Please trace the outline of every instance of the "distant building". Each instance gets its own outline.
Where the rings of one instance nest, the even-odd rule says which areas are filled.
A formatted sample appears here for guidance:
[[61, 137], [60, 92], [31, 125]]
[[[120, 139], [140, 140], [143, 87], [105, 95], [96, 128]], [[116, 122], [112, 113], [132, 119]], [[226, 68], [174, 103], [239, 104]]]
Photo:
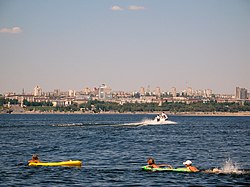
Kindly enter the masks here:
[[91, 93], [91, 89], [87, 87], [83, 89], [83, 94], [85, 95], [89, 95]]
[[236, 87], [236, 93], [235, 97], [236, 99], [240, 99], [240, 91], [241, 91], [240, 87]]
[[42, 96], [42, 88], [38, 86], [37, 85], [34, 89], [34, 94], [32, 95], [37, 96]]
[[68, 106], [72, 104], [73, 102], [69, 100], [51, 100], [52, 103], [54, 107], [60, 106], [58, 107], [67, 106]]
[[14, 92], [7, 92], [3, 95], [6, 97], [16, 95], [16, 93]]
[[60, 96], [60, 89], [54, 89], [54, 91], [53, 95], [56, 97]]
[[236, 99], [247, 99], [248, 98], [247, 89], [245, 88], [236, 87]]
[[145, 88], [143, 87], [141, 87], [140, 90], [140, 95], [143, 96], [146, 94]]
[[206, 89], [205, 92], [205, 97], [211, 97], [213, 93], [211, 89]]
[[159, 97], [161, 96], [161, 91], [160, 87], [156, 87], [155, 94], [158, 98]]
[[187, 94], [186, 92], [187, 96], [193, 96], [193, 89], [190, 87], [187, 88]]
[[91, 94], [97, 97], [99, 97], [99, 88], [94, 87], [91, 92]]
[[151, 95], [150, 85], [148, 85], [146, 92], [148, 95]]
[[174, 97], [178, 96], [177, 95], [176, 89], [177, 88], [173, 87], [171, 89], [171, 95]]
[[68, 92], [68, 96], [71, 97], [75, 97], [76, 95], [76, 91], [74, 90], [69, 90]]
[[99, 88], [99, 99], [102, 100], [111, 100], [112, 98], [112, 94], [111, 90], [112, 92], [111, 88], [104, 84], [102, 84]]

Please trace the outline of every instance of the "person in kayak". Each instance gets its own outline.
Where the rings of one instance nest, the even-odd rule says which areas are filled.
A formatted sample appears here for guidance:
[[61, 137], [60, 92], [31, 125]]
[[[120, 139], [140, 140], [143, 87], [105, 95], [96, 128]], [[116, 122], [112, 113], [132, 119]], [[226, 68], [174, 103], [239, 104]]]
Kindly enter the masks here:
[[34, 154], [33, 156], [32, 154], [32, 159], [27, 162], [29, 163], [40, 163], [40, 161], [38, 157], [38, 155]]
[[164, 167], [168, 167], [172, 169], [172, 166], [168, 164], [156, 164], [154, 159], [153, 158], [149, 158], [147, 161], [148, 165], [148, 167], [157, 168]]
[[187, 167], [190, 171], [195, 172], [199, 172], [199, 170], [194, 166], [192, 166], [192, 162], [189, 160], [186, 161], [182, 163], [186, 166], [186, 169]]

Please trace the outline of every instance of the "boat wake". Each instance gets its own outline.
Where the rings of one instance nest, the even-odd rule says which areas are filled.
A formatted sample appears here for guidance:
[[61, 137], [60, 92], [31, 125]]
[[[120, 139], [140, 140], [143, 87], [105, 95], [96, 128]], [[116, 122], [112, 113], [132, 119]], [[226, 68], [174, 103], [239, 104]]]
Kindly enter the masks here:
[[178, 124], [176, 122], [168, 120], [164, 121], [160, 121], [158, 122], [154, 120], [147, 119], [143, 121], [142, 120], [142, 125], [165, 125], [174, 124]]
[[145, 119], [139, 122], [129, 123], [110, 124], [104, 123], [106, 122], [100, 123], [74, 123], [56, 124], [51, 124], [51, 126], [62, 127], [82, 127], [99, 126], [113, 126], [117, 127], [122, 126], [140, 126], [157, 125], [168, 125], [177, 124], [176, 122], [168, 120], [166, 121], [160, 121], [158, 122], [154, 120], [149, 119]]
[[142, 126], [157, 125], [166, 125], [177, 124], [176, 122], [168, 120], [166, 121], [161, 121], [157, 122], [153, 120], [149, 119], [146, 119], [139, 122], [131, 123], [120, 124], [119, 126]]
[[68, 124], [53, 124], [50, 126], [63, 127], [68, 127], [77, 126], [81, 126], [84, 124], [80, 123], [70, 123]]

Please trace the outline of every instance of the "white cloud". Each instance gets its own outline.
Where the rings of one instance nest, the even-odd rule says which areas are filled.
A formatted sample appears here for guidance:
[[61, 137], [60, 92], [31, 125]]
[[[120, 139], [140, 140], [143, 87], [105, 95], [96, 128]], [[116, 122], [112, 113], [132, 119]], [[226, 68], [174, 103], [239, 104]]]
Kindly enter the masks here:
[[136, 11], [141, 10], [145, 10], [145, 7], [141, 6], [138, 6], [132, 5], [128, 7], [128, 10]]
[[115, 5], [111, 7], [111, 10], [116, 11], [122, 11], [124, 9], [119, 6]]
[[12, 28], [4, 28], [0, 29], [0, 33], [4, 33], [17, 34], [22, 32], [22, 29], [19, 27], [14, 27]]

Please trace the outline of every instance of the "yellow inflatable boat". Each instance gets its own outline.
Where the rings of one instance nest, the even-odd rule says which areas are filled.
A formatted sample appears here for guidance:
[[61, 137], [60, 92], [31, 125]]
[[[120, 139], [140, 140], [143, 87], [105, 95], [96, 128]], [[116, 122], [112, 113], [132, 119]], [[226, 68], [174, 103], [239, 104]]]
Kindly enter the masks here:
[[76, 161], [68, 160], [70, 161], [55, 162], [47, 162], [31, 163], [27, 164], [30, 166], [70, 166], [68, 167], [72, 166], [76, 166], [80, 167], [82, 166], [82, 162], [78, 160]]

